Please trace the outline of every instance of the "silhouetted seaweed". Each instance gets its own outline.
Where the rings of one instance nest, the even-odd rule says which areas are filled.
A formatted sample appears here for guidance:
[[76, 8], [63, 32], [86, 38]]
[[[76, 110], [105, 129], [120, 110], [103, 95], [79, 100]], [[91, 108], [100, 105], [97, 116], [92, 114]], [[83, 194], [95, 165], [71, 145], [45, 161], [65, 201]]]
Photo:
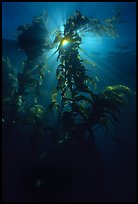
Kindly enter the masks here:
[[[119, 11], [112, 17], [101, 22], [97, 19], [85, 17], [77, 10], [73, 17], [68, 19], [64, 27], [64, 34], [58, 29], [54, 32], [55, 38], [53, 42], [48, 41], [49, 33], [46, 28], [45, 21], [46, 19], [41, 16], [35, 17], [30, 25], [20, 26], [16, 29], [20, 32], [18, 36], [18, 47], [26, 52], [27, 60], [23, 62], [23, 72], [16, 74], [8, 58], [3, 60], [3, 66], [9, 68], [10, 93], [8, 97], [3, 100], [3, 120], [14, 122], [13, 121], [20, 120], [20, 115], [22, 115], [22, 121], [19, 126], [22, 128], [29, 124], [33, 125], [34, 130], [31, 134], [35, 137], [32, 143], [34, 148], [33, 153], [37, 147], [38, 137], [48, 135], [54, 138], [53, 143], [58, 147], [67, 144], [92, 144], [96, 125], [107, 128], [114, 122], [119, 122], [119, 114], [121, 110], [129, 104], [129, 97], [133, 92], [127, 87], [123, 85], [108, 86], [98, 94], [93, 93], [99, 80], [97, 76], [89, 76], [84, 64], [89, 64], [96, 68], [96, 64], [92, 61], [84, 60], [80, 59], [79, 49], [82, 42], [82, 40], [78, 33], [78, 31], [85, 33], [87, 31], [95, 33], [97, 35], [105, 35], [112, 37], [117, 37], [118, 34], [115, 28], [115, 24], [121, 22], [120, 13]], [[43, 54], [44, 50], [47, 51], [51, 49], [57, 45], [59, 43], [57, 50], [53, 54], [58, 53], [57, 61], [60, 61], [56, 71], [57, 82], [57, 86], [51, 94], [51, 103], [46, 107], [38, 103], [41, 96], [41, 91], [40, 86], [45, 78], [46, 63], [38, 60]], [[53, 128], [49, 122], [48, 124], [49, 116], [56, 108], [57, 124]], [[114, 141], [117, 139], [113, 137]]]

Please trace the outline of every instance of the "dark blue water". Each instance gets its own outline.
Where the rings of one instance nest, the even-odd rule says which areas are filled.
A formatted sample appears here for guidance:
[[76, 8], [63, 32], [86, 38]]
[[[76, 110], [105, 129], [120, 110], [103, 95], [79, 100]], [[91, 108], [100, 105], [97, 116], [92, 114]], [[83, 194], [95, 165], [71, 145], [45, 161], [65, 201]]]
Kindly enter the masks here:
[[[51, 32], [58, 27], [62, 29], [67, 17], [73, 14], [75, 10], [80, 10], [84, 16], [97, 18], [101, 20], [114, 15], [114, 10], [118, 9], [122, 11], [122, 18], [127, 22], [117, 25], [119, 36], [116, 40], [106, 37], [97, 38], [96, 36], [92, 36], [88, 33], [83, 37], [83, 41], [81, 47], [86, 51], [81, 53], [82, 59], [93, 60], [98, 67], [92, 72], [98, 76], [100, 80], [96, 92], [98, 92], [106, 86], [120, 84], [126, 85], [135, 91], [136, 87], [136, 3], [126, 2], [99, 3], [79, 2], [58, 2], [36, 3], [29, 2], [27, 3], [19, 2], [15, 3], [5, 2], [2, 5], [2, 51], [4, 57], [9, 56], [13, 65], [17, 71], [22, 71], [21, 65], [26, 56], [23, 52], [19, 52], [16, 43], [17, 32], [16, 30], [19, 25], [23, 25], [31, 22], [33, 16], [40, 15], [45, 9], [48, 14], [48, 30]], [[95, 139], [95, 145], [98, 153], [101, 160], [100, 169], [102, 173], [102, 180], [100, 176], [97, 182], [91, 174], [87, 161], [86, 166], [84, 161], [84, 167], [79, 176], [77, 164], [72, 164], [73, 168], [68, 167], [72, 163], [65, 160], [67, 171], [60, 167], [56, 171], [59, 173], [51, 173], [58, 181], [55, 183], [60, 183], [60, 179], [67, 180], [67, 184], [68, 188], [64, 194], [63, 200], [68, 201], [68, 200], [75, 201], [81, 200], [88, 201], [119, 202], [135, 202], [136, 196], [136, 144], [136, 111], [135, 96], [133, 96], [129, 107], [124, 111], [120, 117], [120, 122], [116, 126], [111, 128], [112, 133], [125, 142], [125, 144], [116, 144], [109, 138], [105, 138], [105, 129], [96, 130]], [[3, 134], [3, 144], [4, 154], [3, 159], [6, 164], [3, 171], [4, 175], [3, 199], [7, 201], [18, 201], [35, 199], [33, 195], [35, 190], [29, 190], [33, 187], [28, 187], [31, 182], [28, 175], [33, 174], [31, 170], [25, 167], [21, 172], [21, 168], [16, 168], [16, 162], [21, 162], [6, 157], [10, 143], [7, 139], [6, 135], [10, 134], [7, 129]], [[56, 84], [56, 80], [55, 71], [58, 64], [56, 60], [57, 54], [48, 61], [51, 72], [44, 82], [45, 89], [51, 90]], [[21, 138], [15, 136], [12, 142], [17, 152], [21, 149], [25, 151], [29, 146], [29, 140], [27, 137]], [[39, 175], [46, 179], [50, 177], [50, 173], [51, 169], [45, 169], [42, 164], [39, 169]], [[3, 69], [3, 96], [5, 95], [7, 88], [6, 76], [7, 72]], [[92, 183], [93, 178], [94, 184], [101, 185], [99, 192], [95, 190]], [[53, 194], [49, 194], [60, 200], [56, 193], [58, 186], [56, 186]], [[71, 187], [77, 193], [70, 198]], [[83, 159], [83, 149], [82, 154], [78, 160], [78, 167]], [[44, 142], [42, 149], [48, 148], [47, 140]], [[19, 194], [18, 187], [18, 181], [21, 179], [19, 186], [23, 186]], [[74, 157], [75, 151], [72, 151], [72, 157]], [[44, 200], [39, 196], [38, 201]], [[90, 157], [88, 161], [90, 164], [91, 160]], [[78, 188], [83, 184], [83, 188]], [[50, 51], [49, 56], [53, 53]], [[11, 166], [15, 166], [9, 170]], [[22, 183], [25, 179], [25, 184]], [[78, 186], [75, 189], [74, 185]], [[88, 181], [90, 176], [90, 183]], [[92, 161], [94, 159], [92, 155]], [[16, 185], [13, 185], [14, 181]]]

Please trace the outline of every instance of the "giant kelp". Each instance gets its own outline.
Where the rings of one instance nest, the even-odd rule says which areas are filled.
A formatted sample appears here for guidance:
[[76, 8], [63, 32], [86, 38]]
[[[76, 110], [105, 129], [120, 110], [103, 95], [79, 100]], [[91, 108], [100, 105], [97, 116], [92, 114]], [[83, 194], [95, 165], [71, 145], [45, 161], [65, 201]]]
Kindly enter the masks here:
[[[70, 17], [64, 26], [64, 35], [61, 41], [57, 50], [59, 54], [57, 60], [59, 60], [61, 64], [57, 67], [57, 78], [58, 82], [57, 87], [57, 92], [60, 91], [61, 93], [61, 106], [60, 104], [62, 114], [60, 114], [61, 129], [62, 135], [59, 135], [60, 141], [58, 142], [69, 142], [84, 143], [88, 141], [92, 141], [93, 133], [93, 129], [96, 124], [108, 128], [108, 125], [112, 123], [113, 121], [117, 122], [120, 109], [128, 105], [128, 99], [132, 92], [128, 87], [122, 85], [110, 86], [106, 87], [104, 91], [102, 91], [98, 94], [95, 94], [91, 88], [90, 83], [95, 89], [97, 82], [98, 78], [97, 76], [93, 77], [87, 75], [84, 63], [86, 63], [86, 60], [80, 60], [79, 50], [82, 39], [78, 32], [91, 32], [97, 35], [107, 35], [113, 37], [118, 37], [118, 34], [115, 28], [116, 23], [122, 22], [119, 10], [111, 19], [107, 19], [102, 23], [97, 19], [88, 18], [83, 16], [78, 10], [75, 14], [73, 17]], [[64, 46], [64, 42], [68, 42], [68, 46]], [[94, 67], [95, 67], [95, 64], [91, 63]]]
[[[98, 94], [94, 91], [97, 84], [98, 78], [97, 76], [89, 76], [84, 63], [88, 63], [95, 67], [96, 65], [93, 61], [89, 62], [80, 58], [80, 45], [82, 42], [82, 37], [78, 34], [89, 32], [99, 36], [106, 35], [114, 38], [119, 36], [114, 24], [122, 22], [119, 11], [112, 17], [103, 21], [103, 22], [98, 19], [90, 18], [84, 16], [77, 10], [73, 17], [69, 18], [64, 26], [64, 34], [58, 29], [54, 32], [55, 38], [53, 42], [49, 40], [50, 33], [48, 31], [46, 27], [47, 15], [34, 17], [32, 24], [22, 25], [17, 28], [19, 33], [17, 41], [19, 48], [25, 52], [27, 58], [23, 63], [23, 69], [22, 73], [16, 73], [12, 67], [8, 58], [3, 60], [3, 66], [9, 69], [9, 85], [10, 89], [8, 97], [3, 99], [3, 121], [11, 125], [7, 126], [12, 129], [13, 121], [17, 124], [20, 120], [19, 128], [25, 128], [29, 125], [33, 126], [32, 136], [33, 140], [32, 141], [33, 147], [36, 147], [42, 136], [48, 136], [52, 138], [52, 141], [56, 148], [66, 144], [92, 144], [95, 127], [97, 125], [107, 128], [113, 123], [119, 121], [119, 116], [120, 110], [128, 105], [130, 96], [133, 92], [127, 87], [123, 85], [108, 86]], [[43, 106], [40, 101], [40, 88], [45, 78], [45, 73], [47, 65], [43, 58], [42, 59], [43, 54], [56, 47], [58, 45], [57, 49], [53, 54], [58, 53], [57, 60], [59, 64], [56, 70], [57, 85], [51, 94], [51, 104]], [[57, 122], [54, 128], [52, 122], [48, 121], [48, 115], [54, 112], [56, 114]], [[35, 150], [33, 152], [35, 155]]]

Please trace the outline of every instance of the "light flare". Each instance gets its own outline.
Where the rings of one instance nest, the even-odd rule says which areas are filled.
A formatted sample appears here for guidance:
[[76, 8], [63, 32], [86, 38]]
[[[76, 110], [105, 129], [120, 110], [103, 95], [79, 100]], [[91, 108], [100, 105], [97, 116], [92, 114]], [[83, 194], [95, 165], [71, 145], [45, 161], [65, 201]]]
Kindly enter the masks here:
[[65, 38], [62, 42], [62, 46], [64, 46], [68, 44], [70, 42], [66, 39]]

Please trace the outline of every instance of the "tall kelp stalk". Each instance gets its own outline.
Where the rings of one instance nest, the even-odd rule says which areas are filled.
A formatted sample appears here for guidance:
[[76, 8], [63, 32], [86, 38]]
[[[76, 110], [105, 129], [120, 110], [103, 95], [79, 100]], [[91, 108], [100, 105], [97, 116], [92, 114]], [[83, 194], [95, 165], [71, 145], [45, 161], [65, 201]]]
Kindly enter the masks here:
[[25, 106], [29, 111], [28, 119], [31, 125], [33, 126], [32, 139], [31, 145], [32, 145], [31, 151], [30, 151], [33, 156], [33, 157], [37, 157], [39, 155], [38, 151], [40, 140], [42, 129], [43, 129], [41, 121], [43, 117], [43, 121], [44, 119], [45, 109], [41, 104], [40, 106], [39, 101], [40, 93], [39, 92], [40, 88], [45, 76], [45, 71], [46, 65], [43, 60], [42, 57], [45, 51], [51, 49], [51, 44], [49, 40], [48, 39], [49, 33], [46, 27], [47, 19], [47, 15], [45, 14], [46, 15], [35, 17], [34, 17], [31, 25], [19, 26], [17, 30], [21, 33], [18, 36], [18, 45], [20, 49], [24, 50], [25, 54], [26, 52], [27, 59], [23, 64], [23, 73], [19, 74], [18, 73], [19, 90], [18, 88], [19, 95], [21, 95], [26, 104]]
[[[42, 106], [40, 102], [41, 92], [41, 86], [45, 77], [45, 72], [47, 67], [46, 60], [46, 55], [43, 57], [44, 54], [49, 50], [53, 48], [53, 46], [49, 39], [49, 33], [46, 27], [47, 19], [47, 15], [35, 17], [33, 19], [32, 24], [27, 24], [24, 26], [20, 25], [17, 29], [18, 33], [19, 32], [17, 41], [19, 49], [24, 51], [26, 55], [26, 59], [22, 65], [22, 73], [18, 73], [14, 69], [10, 62], [9, 58], [3, 60], [3, 66], [9, 73], [9, 85], [10, 89], [9, 92], [9, 96], [3, 100], [3, 118], [4, 124], [7, 124], [7, 127], [10, 133], [10, 138], [12, 134], [20, 135], [27, 134], [32, 134], [32, 139], [30, 151], [30, 155], [34, 156], [39, 154], [37, 153], [40, 141], [40, 138], [42, 134], [44, 126], [44, 122], [42, 122], [42, 118], [44, 121], [46, 117], [46, 109]], [[15, 128], [13, 131], [13, 126]]]
[[[123, 21], [121, 18], [121, 13], [117, 12], [112, 18], [104, 20], [102, 24], [100, 20], [91, 18], [84, 17], [79, 11], [76, 11], [75, 15], [69, 18], [64, 26], [64, 35], [61, 39], [61, 32], [58, 32], [56, 39], [60, 39], [59, 42], [59, 46], [55, 53], [58, 52], [58, 59], [60, 63], [56, 71], [57, 80], [58, 82], [56, 90], [53, 91], [52, 96], [52, 102], [50, 106], [55, 107], [59, 113], [58, 129], [57, 134], [57, 142], [60, 144], [70, 143], [79, 144], [93, 144], [94, 129], [96, 125], [104, 126], [108, 131], [108, 127], [113, 121], [118, 123], [118, 115], [121, 109], [122, 108], [127, 106], [128, 104], [130, 94], [133, 93], [128, 87], [121, 85], [109, 86], [105, 88], [105, 90], [98, 94], [96, 94], [90, 89], [91, 83], [95, 89], [98, 77], [92, 77], [87, 74], [86, 69], [83, 62], [80, 58], [79, 48], [82, 41], [81, 37], [79, 33], [91, 32], [98, 36], [107, 35], [111, 37], [116, 38], [118, 34], [115, 28], [115, 24]], [[56, 98], [56, 97], [60, 91], [61, 95], [61, 101], [59, 104]]]

